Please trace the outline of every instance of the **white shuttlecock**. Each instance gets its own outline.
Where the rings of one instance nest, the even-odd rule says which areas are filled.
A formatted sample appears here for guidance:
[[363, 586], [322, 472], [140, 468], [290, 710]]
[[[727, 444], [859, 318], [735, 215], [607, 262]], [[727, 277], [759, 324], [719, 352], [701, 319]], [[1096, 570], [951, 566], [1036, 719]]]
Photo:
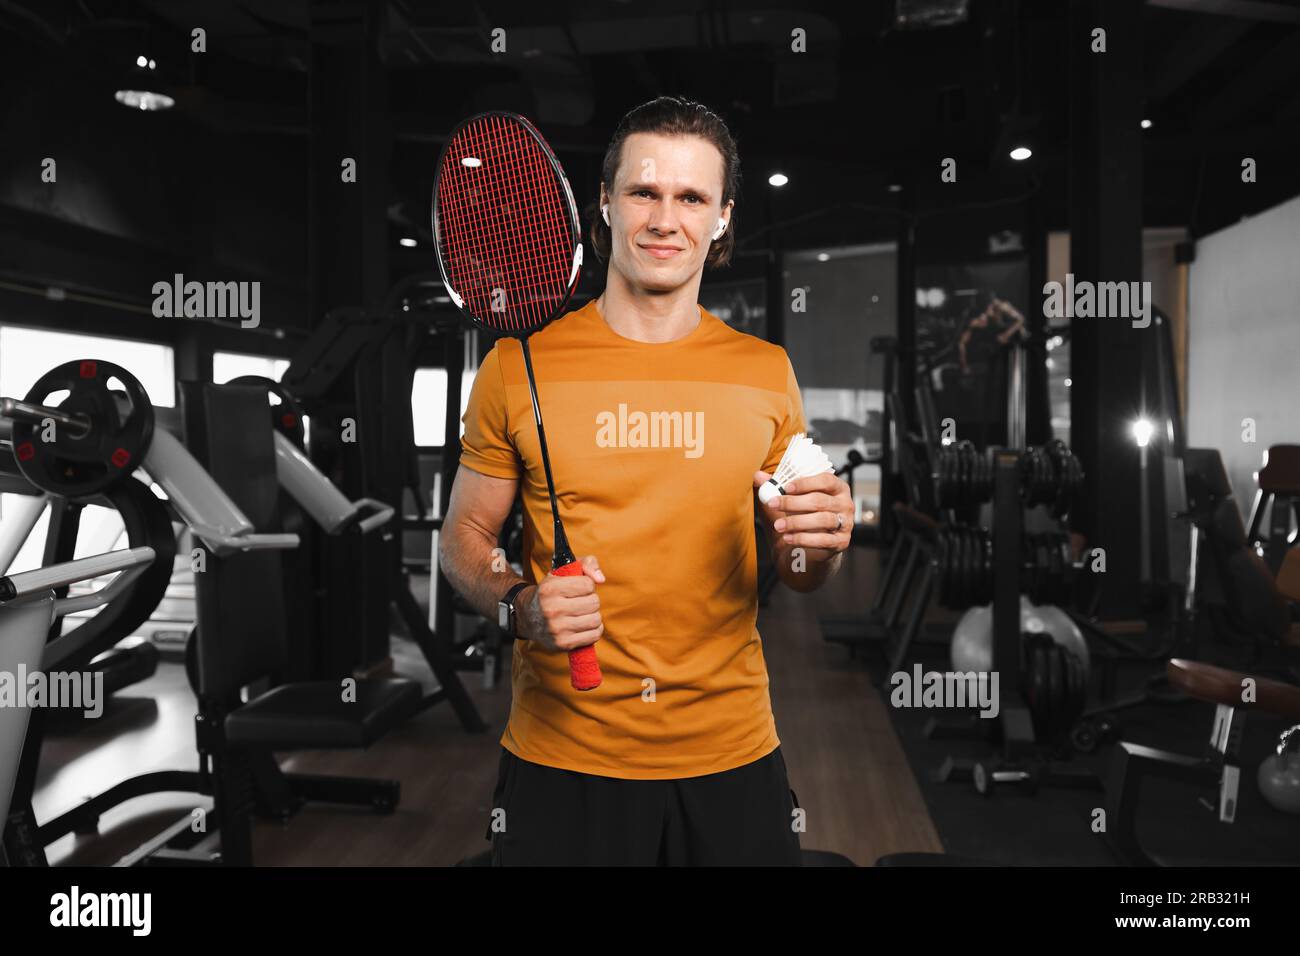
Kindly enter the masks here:
[[795, 479], [834, 471], [834, 466], [822, 449], [803, 433], [799, 433], [794, 436], [784, 453], [774, 475], [759, 488], [758, 495], [761, 502], [765, 505], [772, 499], [785, 493], [784, 487]]

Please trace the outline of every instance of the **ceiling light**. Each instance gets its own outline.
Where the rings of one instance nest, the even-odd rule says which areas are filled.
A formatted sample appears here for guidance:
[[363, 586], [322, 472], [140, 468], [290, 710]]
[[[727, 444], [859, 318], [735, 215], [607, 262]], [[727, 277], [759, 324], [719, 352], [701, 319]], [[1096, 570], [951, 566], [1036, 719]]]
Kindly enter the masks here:
[[158, 111], [172, 108], [175, 104], [175, 100], [166, 94], [148, 91], [124, 89], [116, 91], [115, 98], [119, 103], [130, 108], [148, 111]]

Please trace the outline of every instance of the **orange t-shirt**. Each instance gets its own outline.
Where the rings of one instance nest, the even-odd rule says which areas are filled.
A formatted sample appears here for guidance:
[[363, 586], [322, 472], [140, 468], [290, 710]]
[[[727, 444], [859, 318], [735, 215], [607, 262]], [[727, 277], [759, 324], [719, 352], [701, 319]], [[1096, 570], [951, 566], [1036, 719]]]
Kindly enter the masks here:
[[[792, 435], [805, 430], [800, 392], [785, 349], [732, 329], [702, 308], [700, 324], [683, 338], [667, 343], [643, 343], [621, 336], [608, 325], [593, 302], [558, 319], [529, 340], [561, 518], [575, 556], [596, 555], [607, 582], [596, 586], [605, 633], [595, 646], [603, 674], [601, 687], [584, 693], [570, 687], [567, 657], [525, 640], [514, 642], [512, 710], [502, 744], [520, 758], [543, 765], [616, 778], [665, 779], [717, 773], [757, 760], [778, 747], [767, 672], [758, 631], [753, 472], [774, 470]], [[521, 346], [514, 338], [501, 338], [487, 355], [475, 379], [466, 411], [461, 464], [485, 475], [520, 480], [524, 506], [525, 577], [535, 583], [552, 568], [552, 519]]]

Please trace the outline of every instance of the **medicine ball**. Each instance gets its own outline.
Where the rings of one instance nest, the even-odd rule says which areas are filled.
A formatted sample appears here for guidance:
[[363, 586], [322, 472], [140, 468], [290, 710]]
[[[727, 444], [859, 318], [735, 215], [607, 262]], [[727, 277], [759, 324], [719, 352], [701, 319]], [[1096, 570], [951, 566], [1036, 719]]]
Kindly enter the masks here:
[[[992, 669], [992, 606], [970, 608], [962, 617], [953, 633], [950, 650], [952, 669], [957, 672], [985, 672]], [[1034, 606], [1024, 594], [1020, 599], [1020, 633], [1048, 634], [1056, 643], [1073, 652], [1082, 664], [1085, 683], [1090, 674], [1090, 657], [1087, 642], [1074, 621], [1060, 608], [1050, 605]]]

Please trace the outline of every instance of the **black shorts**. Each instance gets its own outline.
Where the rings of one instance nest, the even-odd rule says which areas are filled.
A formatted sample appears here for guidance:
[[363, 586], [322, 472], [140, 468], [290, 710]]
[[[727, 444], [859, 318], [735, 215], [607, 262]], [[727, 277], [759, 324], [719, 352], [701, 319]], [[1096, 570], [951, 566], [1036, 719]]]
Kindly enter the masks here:
[[788, 783], [784, 760], [779, 747], [767, 756], [736, 769], [697, 777], [663, 780], [616, 779], [543, 766], [519, 758], [503, 747], [487, 837], [492, 843], [492, 866], [546, 865], [644, 866], [667, 865], [728, 866], [800, 865], [796, 798]]

